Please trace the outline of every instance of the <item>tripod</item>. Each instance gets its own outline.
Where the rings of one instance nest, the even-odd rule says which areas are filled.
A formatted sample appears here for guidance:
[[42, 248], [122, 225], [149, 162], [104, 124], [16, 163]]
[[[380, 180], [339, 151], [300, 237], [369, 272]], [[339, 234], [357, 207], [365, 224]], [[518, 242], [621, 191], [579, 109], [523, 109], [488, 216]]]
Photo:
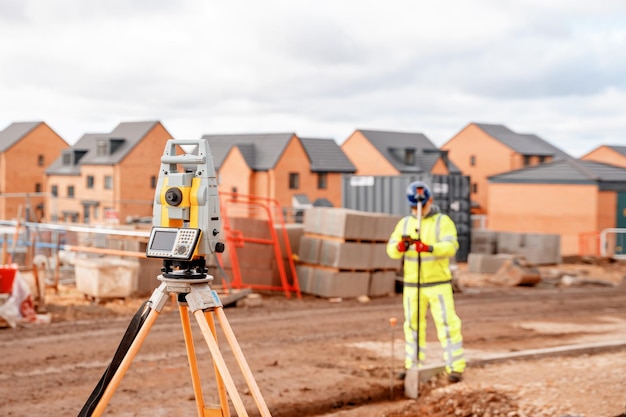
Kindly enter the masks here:
[[[177, 295], [179, 309], [195, 398], [198, 417], [230, 417], [228, 399], [229, 395], [238, 416], [249, 416], [217, 344], [216, 330], [213, 314], [215, 314], [245, 379], [251, 394], [262, 417], [272, 417], [236, 339], [223, 310], [222, 304], [216, 292], [208, 285], [214, 278], [205, 273], [203, 266], [195, 270], [172, 271], [169, 261], [164, 261], [163, 274], [156, 277], [162, 283], [156, 288], [147, 302], [137, 333], [103, 392], [98, 394], [97, 404], [92, 401], [99, 387], [97, 387], [82, 411], [91, 412], [90, 416], [101, 416], [125, 374], [171, 294]], [[189, 318], [189, 310], [195, 316], [213, 359], [218, 393], [220, 402], [219, 406], [207, 407], [204, 402]]]

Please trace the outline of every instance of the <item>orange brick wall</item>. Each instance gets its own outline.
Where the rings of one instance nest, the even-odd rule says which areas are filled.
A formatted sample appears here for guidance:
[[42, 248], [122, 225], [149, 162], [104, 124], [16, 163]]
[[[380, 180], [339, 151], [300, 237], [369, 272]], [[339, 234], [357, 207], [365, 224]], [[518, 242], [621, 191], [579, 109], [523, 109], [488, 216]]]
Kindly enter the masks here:
[[224, 159], [219, 171], [219, 184], [218, 188], [220, 192], [232, 193], [235, 189], [237, 193], [251, 195], [251, 179], [252, 171], [248, 165], [237, 147], [233, 147]]
[[355, 175], [399, 175], [398, 170], [386, 160], [361, 132], [356, 131], [340, 146], [343, 152], [353, 164], [356, 169]]
[[[300, 141], [294, 136], [288, 144], [273, 170], [275, 188], [271, 197], [276, 199], [282, 207], [292, 207], [292, 199], [295, 194], [306, 194], [312, 202], [317, 192], [317, 176], [311, 172], [310, 162], [306, 153]], [[300, 187], [297, 189], [289, 189], [289, 173], [299, 173]]]
[[116, 204], [115, 206], [119, 213], [121, 222], [124, 223], [127, 216], [152, 216], [153, 205], [156, 189], [151, 187], [151, 177], [155, 175], [158, 179], [161, 157], [164, 152], [166, 143], [173, 136], [158, 122], [154, 127], [121, 162], [115, 169], [114, 186]]
[[617, 217], [617, 193], [613, 191], [603, 191], [598, 193], [597, 220], [597, 226], [596, 231], [600, 231], [607, 228], [612, 228], [616, 227]]
[[[477, 187], [477, 192], [471, 194], [471, 199], [480, 205], [483, 212], [488, 210], [489, 205], [487, 187], [487, 176], [509, 171], [518, 167], [521, 162], [517, 157], [515, 152], [490, 136], [474, 124], [470, 124], [441, 147], [442, 151], [447, 149], [449, 158], [464, 174], [470, 176], [470, 182]], [[471, 155], [475, 156], [475, 166], [471, 165]]]
[[[489, 207], [488, 226], [489, 230], [514, 232], [560, 234], [561, 238], [561, 255], [574, 255], [578, 253], [578, 242], [579, 234], [599, 230], [599, 220], [601, 216], [603, 222], [607, 221], [610, 215], [609, 210], [604, 204], [611, 204], [611, 197], [604, 193], [598, 193], [597, 186], [593, 185], [531, 184], [505, 184], [491, 183], [488, 187], [490, 196]], [[615, 203], [612, 207], [614, 219]], [[601, 209], [604, 214], [600, 214]]]
[[[36, 183], [40, 184], [41, 192], [45, 192], [45, 170], [69, 145], [45, 123], [41, 123], [5, 152], [0, 155], [0, 190], [3, 194], [18, 193], [34, 193], [36, 189]], [[16, 218], [19, 212], [20, 217], [24, 218], [27, 202], [24, 196], [0, 198], [0, 217], [4, 219], [11, 219]], [[35, 217], [29, 220], [40, 220], [41, 213], [36, 212], [36, 206], [45, 202], [44, 197], [30, 197], [28, 202]], [[39, 165], [38, 156], [43, 155], [43, 165]]]
[[583, 160], [587, 160], [601, 162], [619, 166], [626, 168], [626, 157], [615, 151], [606, 146], [601, 146], [580, 158]]

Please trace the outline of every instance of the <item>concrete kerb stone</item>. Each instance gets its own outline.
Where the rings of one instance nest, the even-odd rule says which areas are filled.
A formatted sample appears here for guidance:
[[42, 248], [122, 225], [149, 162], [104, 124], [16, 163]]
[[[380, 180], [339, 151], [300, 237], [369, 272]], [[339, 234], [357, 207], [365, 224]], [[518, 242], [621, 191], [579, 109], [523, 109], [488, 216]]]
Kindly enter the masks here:
[[[626, 340], [618, 340], [620, 341], [579, 344], [529, 350], [492, 355], [484, 358], [472, 360], [468, 360], [467, 367], [476, 367], [500, 363], [508, 361], [534, 359], [555, 356], [577, 355], [611, 351], [621, 349], [626, 347]], [[444, 372], [446, 367], [442, 364], [434, 364], [415, 370], [409, 370], [404, 380], [404, 386], [405, 396], [409, 398], [416, 399], [419, 395], [418, 382], [422, 383], [426, 382], [433, 377]]]

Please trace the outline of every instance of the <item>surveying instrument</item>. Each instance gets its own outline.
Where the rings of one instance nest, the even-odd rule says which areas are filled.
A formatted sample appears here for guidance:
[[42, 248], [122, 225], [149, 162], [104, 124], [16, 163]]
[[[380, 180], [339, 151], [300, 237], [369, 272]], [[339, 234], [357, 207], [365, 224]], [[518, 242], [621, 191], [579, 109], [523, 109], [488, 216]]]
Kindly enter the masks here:
[[[244, 405], [218, 346], [214, 315], [216, 316], [248, 386], [250, 392], [262, 417], [272, 417], [224, 313], [222, 304], [217, 293], [210, 286], [214, 276], [207, 274], [205, 255], [224, 252], [224, 245], [220, 240], [221, 220], [216, 176], [207, 140], [179, 140], [169, 139], [162, 156], [154, 203], [152, 228], [146, 251], [146, 257], [163, 259], [162, 274], [157, 277], [161, 283], [133, 318], [111, 362], [80, 413], [78, 417], [101, 416], [157, 318], [171, 295], [176, 295], [180, 314], [198, 417], [230, 417], [229, 397], [238, 416], [248, 416]], [[194, 314], [212, 356], [215, 372], [217, 389], [220, 403], [215, 406], [205, 406], [192, 335], [189, 313]], [[178, 147], [193, 147], [193, 153], [177, 154]]]

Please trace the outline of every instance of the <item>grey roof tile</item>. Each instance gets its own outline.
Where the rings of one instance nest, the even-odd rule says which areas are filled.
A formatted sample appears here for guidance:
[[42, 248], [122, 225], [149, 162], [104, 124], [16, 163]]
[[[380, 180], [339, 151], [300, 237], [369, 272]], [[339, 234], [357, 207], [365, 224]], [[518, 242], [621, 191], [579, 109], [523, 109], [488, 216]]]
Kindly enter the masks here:
[[626, 168], [594, 161], [580, 160], [571, 158], [542, 164], [488, 177], [489, 182], [498, 183], [541, 183], [564, 184], [595, 184], [603, 182], [621, 182], [626, 184]]
[[[370, 142], [396, 169], [402, 173], [415, 173], [430, 172], [441, 156], [441, 152], [435, 144], [431, 141], [422, 133], [415, 133], [384, 131], [362, 130], [356, 130], [363, 134]], [[407, 164], [405, 160], [406, 150], [414, 149], [415, 160], [413, 164]], [[461, 172], [455, 165], [448, 161], [450, 172]]]
[[0, 152], [4, 152], [7, 150], [25, 136], [31, 131], [44, 122], [38, 121], [40, 122], [16, 122], [11, 124], [6, 128], [0, 132]]
[[324, 172], [347, 173], [352, 173], [356, 172], [356, 168], [336, 142], [334, 139], [301, 138], [301, 142], [309, 158], [312, 172]]
[[[119, 164], [130, 151], [160, 122], [156, 121], [149, 121], [147, 122], [122, 122], [110, 133], [92, 133], [83, 135], [74, 145], [63, 151], [62, 155], [53, 162], [46, 170], [46, 174], [51, 175], [80, 175], [80, 165], [114, 165]], [[63, 162], [64, 155], [73, 152], [84, 153], [80, 160], [68, 165]], [[98, 143], [101, 141], [108, 142], [111, 152], [105, 155], [98, 155]]]
[[[266, 171], [273, 168], [279, 159], [291, 138], [295, 136], [295, 133], [276, 133], [272, 134], [206, 134], [201, 137], [208, 141], [210, 151], [212, 155], [215, 169], [219, 169], [224, 159], [229, 152], [232, 146], [246, 145], [248, 148], [241, 149], [247, 162], [254, 171]], [[253, 145], [253, 156], [250, 152], [250, 145]]]
[[568, 154], [537, 136], [533, 134], [523, 134], [517, 133], [502, 125], [481, 123], [472, 123], [488, 134], [516, 152], [523, 155], [551, 156], [555, 159], [571, 158]]

